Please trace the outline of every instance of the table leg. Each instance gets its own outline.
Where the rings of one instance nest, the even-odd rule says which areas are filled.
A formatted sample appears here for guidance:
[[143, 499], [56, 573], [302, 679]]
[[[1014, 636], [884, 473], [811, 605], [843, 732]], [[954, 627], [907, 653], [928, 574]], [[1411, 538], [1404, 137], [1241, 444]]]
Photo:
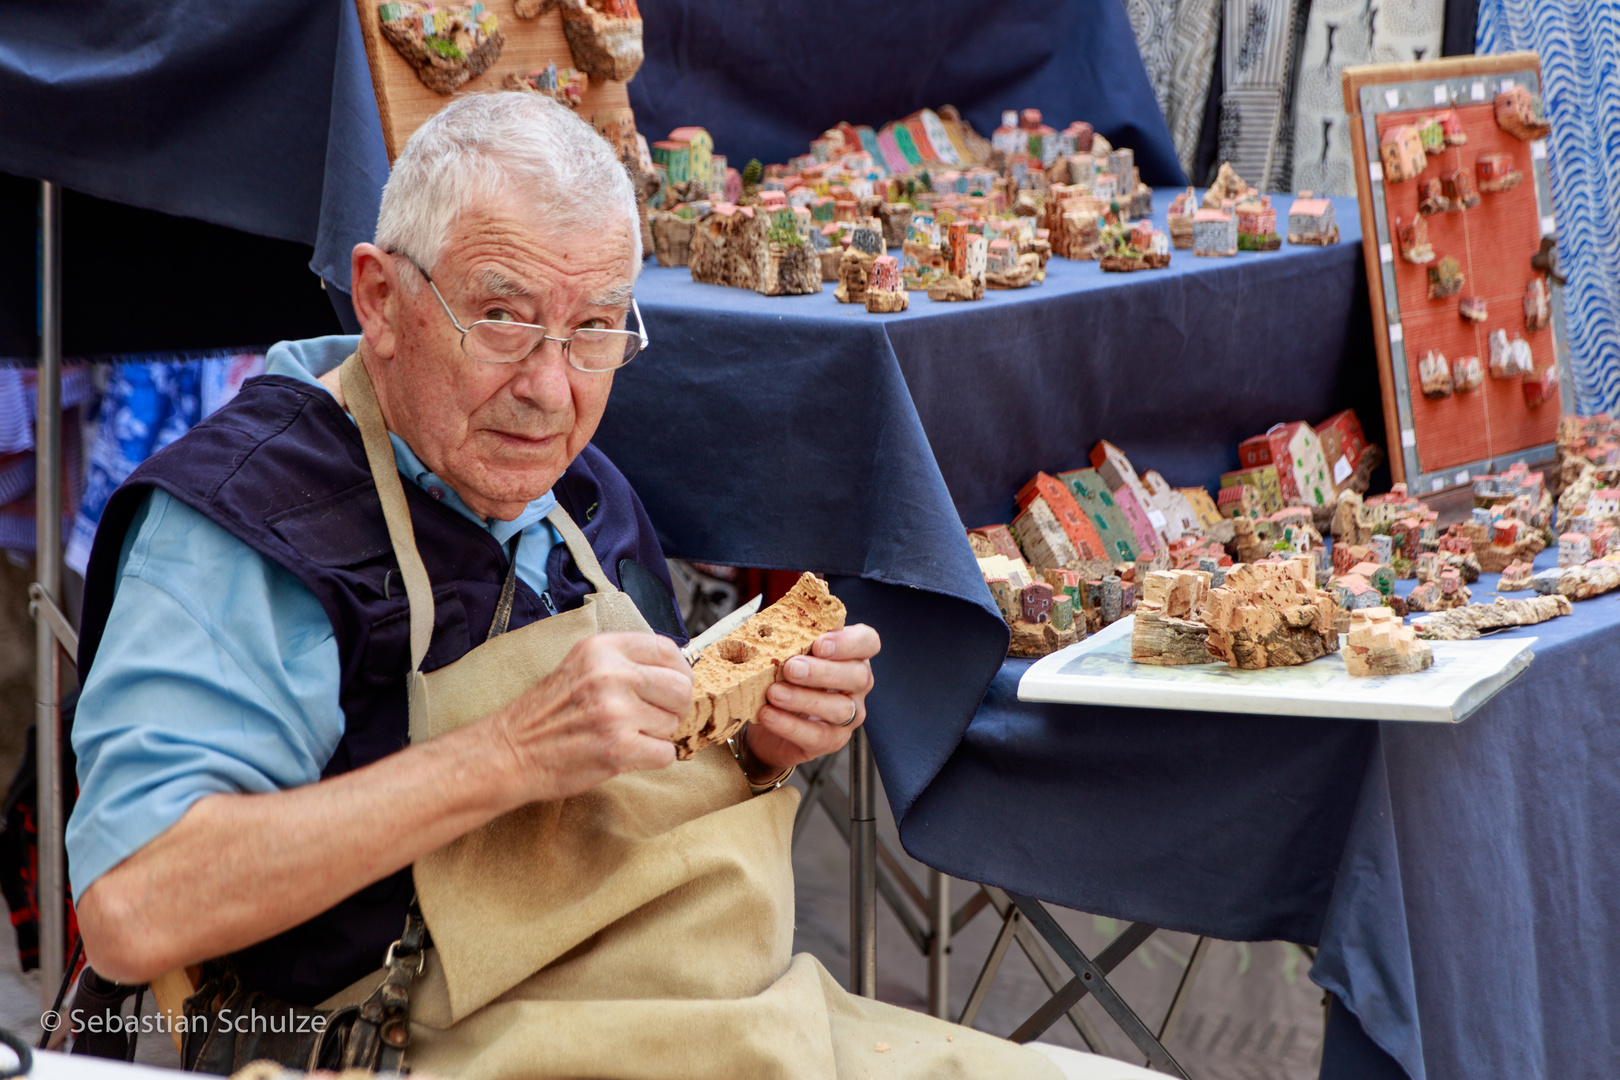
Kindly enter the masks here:
[[1190, 994], [1192, 985], [1207, 954], [1210, 938], [1201, 935], [1196, 941], [1189, 960], [1170, 1003], [1163, 1021], [1155, 1037], [1161, 1043], [1166, 1042], [1173, 1033], [1180, 1014]]
[[1150, 1067], [1185, 1079], [1187, 1074], [1106, 980], [1107, 973], [1156, 930], [1153, 926], [1134, 922], [1100, 953], [1096, 964], [1081, 951], [1038, 901], [1029, 897], [1008, 893], [1010, 899], [1074, 975], [1068, 985], [1009, 1037], [1016, 1042], [1030, 1042], [1072, 1006], [1066, 999], [1072, 997], [1075, 1002], [1086, 993], [1091, 993], [1148, 1060]]
[[950, 879], [936, 870], [929, 870], [930, 927], [928, 959], [929, 987], [929, 1013], [944, 1020], [949, 1018], [949, 970], [952, 929], [952, 912], [950, 906]]
[[877, 870], [875, 794], [875, 767], [866, 733], [858, 729], [850, 742], [850, 779], [851, 936], [851, 991], [859, 995], [874, 999], [876, 993], [876, 886]]

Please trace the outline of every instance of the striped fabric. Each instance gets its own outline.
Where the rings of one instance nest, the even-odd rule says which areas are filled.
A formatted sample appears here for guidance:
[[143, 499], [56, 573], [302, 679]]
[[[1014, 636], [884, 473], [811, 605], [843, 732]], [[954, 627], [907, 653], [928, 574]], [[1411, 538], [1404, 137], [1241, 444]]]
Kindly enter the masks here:
[[1194, 172], [1201, 127], [1209, 89], [1215, 69], [1222, 0], [1124, 0], [1146, 71], [1187, 176]]
[[1544, 108], [1552, 124], [1549, 161], [1560, 261], [1568, 280], [1563, 296], [1578, 410], [1583, 413], [1620, 410], [1620, 191], [1620, 85], [1614, 74], [1620, 67], [1620, 12], [1613, 3], [1590, 0], [1479, 0], [1476, 47], [1480, 54], [1526, 49], [1538, 52], [1542, 62]]
[[1221, 102], [1218, 162], [1227, 161], [1245, 181], [1264, 190], [1288, 190], [1291, 186], [1288, 175], [1293, 146], [1291, 112], [1296, 19], [1300, 5], [1296, 0], [1225, 0], [1225, 33], [1221, 59], [1225, 87]]

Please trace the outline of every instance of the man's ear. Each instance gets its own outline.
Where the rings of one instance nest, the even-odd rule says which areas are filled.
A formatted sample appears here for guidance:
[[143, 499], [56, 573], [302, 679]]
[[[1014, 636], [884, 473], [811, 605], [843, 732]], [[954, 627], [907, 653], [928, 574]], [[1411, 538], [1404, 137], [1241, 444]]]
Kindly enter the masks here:
[[396, 346], [398, 326], [403, 314], [401, 310], [401, 285], [398, 274], [398, 260], [371, 243], [359, 243], [352, 251], [352, 303], [362, 328], [364, 341], [370, 355], [380, 360], [391, 359]]

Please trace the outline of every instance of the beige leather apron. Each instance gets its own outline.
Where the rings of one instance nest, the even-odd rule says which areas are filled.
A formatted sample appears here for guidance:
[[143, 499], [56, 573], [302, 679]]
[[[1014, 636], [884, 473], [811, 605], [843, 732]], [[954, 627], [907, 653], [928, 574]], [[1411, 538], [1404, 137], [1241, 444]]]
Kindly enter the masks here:
[[[784, 1077], [1058, 1077], [1050, 1061], [1021, 1047], [898, 1008], [848, 996], [812, 957], [791, 957], [794, 906], [789, 837], [799, 794], [789, 787], [752, 799], [745, 778], [723, 746], [661, 770], [620, 775], [570, 799], [522, 807], [417, 860], [413, 869], [420, 904], [435, 945], [414, 990], [409, 1067], [420, 1073], [467, 1077], [590, 1077], [659, 1080]], [[651, 631], [629, 598], [608, 581], [586, 539], [561, 507], [548, 517], [595, 591], [581, 607], [494, 637], [442, 669], [420, 672], [433, 626], [432, 589], [418, 554], [400, 476], [369, 378], [357, 356], [346, 361], [340, 375], [346, 403], [359, 426], [407, 593], [411, 627], [410, 738], [416, 743], [484, 719], [555, 669], [577, 641], [600, 631]], [[371, 976], [331, 1000], [359, 1000], [377, 983]]]

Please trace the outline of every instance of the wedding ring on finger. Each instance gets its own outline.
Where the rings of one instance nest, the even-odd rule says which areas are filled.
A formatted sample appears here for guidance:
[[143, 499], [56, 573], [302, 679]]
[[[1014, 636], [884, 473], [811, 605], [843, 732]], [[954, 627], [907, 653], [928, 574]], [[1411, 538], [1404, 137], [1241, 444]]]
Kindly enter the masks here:
[[847, 727], [854, 723], [857, 717], [859, 710], [859, 706], [856, 700], [851, 698], [851, 713], [848, 719], [837, 726], [843, 727]]

